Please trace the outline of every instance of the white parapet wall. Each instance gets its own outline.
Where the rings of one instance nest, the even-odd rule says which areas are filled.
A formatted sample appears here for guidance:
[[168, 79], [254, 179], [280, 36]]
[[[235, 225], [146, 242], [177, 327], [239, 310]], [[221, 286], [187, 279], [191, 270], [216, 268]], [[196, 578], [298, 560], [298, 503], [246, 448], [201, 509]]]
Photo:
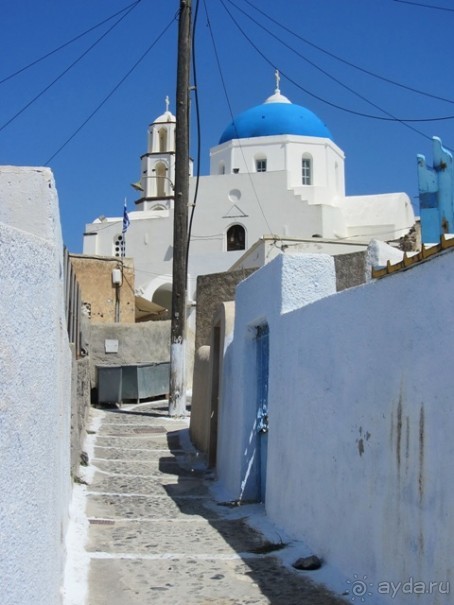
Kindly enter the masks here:
[[71, 485], [70, 469], [71, 358], [64, 316], [62, 242], [57, 194], [51, 170], [44, 168], [7, 167], [0, 167], [0, 493], [0, 580], [2, 605], [55, 605], [61, 602], [61, 589], [65, 556], [64, 545]]

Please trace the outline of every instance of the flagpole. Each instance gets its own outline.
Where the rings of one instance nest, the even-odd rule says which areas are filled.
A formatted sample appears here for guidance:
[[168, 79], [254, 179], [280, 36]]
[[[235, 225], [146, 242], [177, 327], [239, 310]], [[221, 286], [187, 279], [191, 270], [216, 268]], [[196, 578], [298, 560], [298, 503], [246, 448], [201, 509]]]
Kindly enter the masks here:
[[[126, 245], [126, 232], [129, 226], [130, 222], [127, 210], [127, 200], [125, 196], [124, 202], [122, 226], [122, 236], [120, 250], [120, 257], [119, 266], [112, 273], [112, 281], [115, 288], [115, 315], [114, 319], [115, 323], [120, 323], [120, 288], [123, 282], [123, 258], [125, 257]], [[118, 268], [120, 268], [121, 274], [120, 280], [116, 274], [118, 272]]]
[[125, 196], [124, 203], [123, 215], [122, 232], [122, 236], [121, 257], [123, 258], [125, 257], [126, 245], [126, 232], [130, 224], [130, 221], [129, 216], [127, 210], [127, 199]]

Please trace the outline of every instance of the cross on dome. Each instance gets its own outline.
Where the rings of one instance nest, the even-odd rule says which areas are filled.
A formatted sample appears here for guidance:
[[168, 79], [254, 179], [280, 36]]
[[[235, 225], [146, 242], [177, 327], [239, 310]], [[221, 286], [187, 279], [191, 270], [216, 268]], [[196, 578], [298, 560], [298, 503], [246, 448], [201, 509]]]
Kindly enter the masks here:
[[273, 103], [282, 103], [291, 104], [288, 98], [281, 94], [280, 87], [280, 80], [281, 78], [279, 70], [276, 68], [274, 73], [275, 77], [276, 87], [273, 94], [265, 100], [264, 104]]
[[158, 116], [153, 122], [153, 124], [168, 123], [174, 123], [176, 120], [175, 116], [173, 116], [170, 110], [170, 99], [168, 95], [164, 98], [165, 104], [165, 110], [162, 115]]
[[273, 94], [266, 99], [262, 104], [252, 107], [234, 117], [232, 121], [223, 132], [219, 140], [220, 145], [232, 140], [260, 137], [291, 135], [332, 139], [331, 133], [321, 120], [312, 112], [304, 107], [294, 104], [280, 92], [280, 82], [281, 76], [277, 67], [274, 72], [276, 87]]
[[276, 86], [275, 92], [276, 94], [280, 93], [280, 73], [278, 69], [275, 70]]

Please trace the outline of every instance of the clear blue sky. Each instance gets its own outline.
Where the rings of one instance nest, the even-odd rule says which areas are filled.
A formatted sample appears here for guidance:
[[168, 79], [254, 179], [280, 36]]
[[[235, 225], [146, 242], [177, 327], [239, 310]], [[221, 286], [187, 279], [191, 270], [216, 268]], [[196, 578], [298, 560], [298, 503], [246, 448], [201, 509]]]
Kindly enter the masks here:
[[[338, 107], [365, 114], [405, 119], [454, 116], [454, 82], [452, 74], [451, 41], [454, 28], [454, 8], [450, 0], [428, 0], [419, 3], [450, 9], [446, 11], [426, 8], [395, 0], [204, 0], [200, 0], [196, 37], [196, 56], [202, 132], [202, 175], [208, 172], [209, 148], [215, 144], [232, 115], [260, 103], [274, 91], [274, 66], [282, 71], [281, 90], [293, 102], [308, 107], [323, 120], [346, 155], [347, 192], [351, 195], [405, 190], [413, 199], [417, 194], [416, 153], [423, 153], [432, 161], [431, 136], [440, 136], [447, 148], [454, 148], [454, 120], [410, 124], [424, 134], [419, 134], [397, 122], [383, 121], [355, 115]], [[136, 197], [129, 184], [140, 179], [139, 156], [146, 151], [146, 131], [148, 124], [165, 110], [165, 95], [171, 98], [171, 110], [175, 113], [177, 26], [175, 18], [180, 0], [142, 0], [121, 22], [51, 87], [51, 83], [103, 35], [120, 16], [0, 85], [0, 164], [44, 165], [108, 95], [170, 23], [170, 27], [131, 74], [71, 142], [50, 161], [59, 194], [64, 240], [70, 251], [81, 252], [84, 226], [100, 215], [120, 216], [125, 196], [132, 211]], [[0, 81], [130, 4], [127, 0], [27, 0], [3, 3], [0, 27]], [[278, 23], [339, 58], [393, 81], [448, 99], [444, 101], [419, 95], [372, 77], [329, 56], [279, 27]], [[251, 15], [276, 37], [258, 27], [230, 2]], [[211, 33], [215, 38], [225, 91], [214, 53]], [[10, 120], [46, 88], [50, 88], [7, 125]], [[224, 2], [244, 31], [240, 31], [225, 10]], [[375, 107], [343, 87], [341, 83], [374, 103]], [[256, 6], [275, 22], [252, 8]], [[336, 77], [337, 83], [319, 70]], [[195, 142], [193, 137], [192, 155], [195, 159]], [[210, 28], [207, 21], [205, 3], [209, 13]]]

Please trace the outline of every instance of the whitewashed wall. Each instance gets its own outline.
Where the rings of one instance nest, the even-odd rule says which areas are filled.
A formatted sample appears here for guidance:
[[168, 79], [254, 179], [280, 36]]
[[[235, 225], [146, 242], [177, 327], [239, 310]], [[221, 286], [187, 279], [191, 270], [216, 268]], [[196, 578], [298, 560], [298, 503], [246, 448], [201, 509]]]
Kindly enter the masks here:
[[270, 370], [274, 372], [276, 365], [280, 365], [283, 351], [274, 348], [275, 337], [281, 314], [336, 292], [336, 282], [333, 257], [321, 254], [306, 254], [297, 256], [281, 255], [238, 285], [236, 297], [234, 339], [225, 350], [223, 383], [224, 387], [221, 400], [218, 439], [217, 471], [221, 484], [231, 498], [254, 499], [257, 495], [257, 470], [255, 450], [256, 395], [255, 360], [255, 327], [267, 321], [270, 332]]
[[71, 360], [63, 312], [62, 244], [57, 196], [51, 171], [44, 168], [1, 167], [0, 172], [0, 505], [0, 580], [2, 605], [34, 604], [53, 605], [62, 602], [60, 593], [64, 560], [64, 541], [70, 492], [70, 449], [69, 445]]
[[[376, 236], [384, 240], [387, 232], [392, 240], [404, 234], [415, 221], [409, 198], [403, 194], [384, 194], [351, 199], [340, 197], [326, 185], [290, 188], [288, 171], [283, 170], [274, 172], [229, 174], [200, 177], [198, 199], [191, 235], [189, 262], [190, 286], [195, 285], [196, 276], [227, 270], [238, 261], [245, 251], [226, 251], [226, 234], [231, 225], [239, 223], [245, 228], [246, 250], [267, 234], [276, 234], [284, 238], [313, 239], [314, 235], [338, 240], [351, 235], [357, 241], [367, 243]], [[126, 234], [126, 256], [134, 259], [136, 288], [142, 288], [144, 297], [150, 298], [158, 287], [171, 282], [173, 250], [172, 245], [173, 209], [163, 211], [133, 211], [129, 213], [131, 223]], [[113, 242], [121, 232], [122, 218], [113, 218], [87, 225], [84, 243], [84, 254], [113, 255]], [[193, 199], [195, 179], [191, 179], [189, 199]], [[335, 178], [333, 173], [326, 176], [329, 187]], [[195, 297], [195, 289], [190, 289], [189, 296]]]
[[[254, 306], [270, 324], [269, 433], [266, 510], [271, 519], [295, 538], [303, 539], [315, 552], [353, 581], [366, 575], [368, 587], [367, 603], [426, 603], [432, 605], [451, 603], [450, 598], [435, 586], [430, 594], [402, 593], [404, 583], [425, 582], [417, 588], [429, 590], [429, 582], [443, 582], [442, 590], [452, 589], [452, 536], [454, 532], [454, 497], [452, 481], [454, 414], [452, 403], [454, 379], [450, 361], [454, 336], [452, 309], [454, 286], [454, 254], [449, 252], [411, 269], [339, 294], [295, 310], [283, 307], [279, 318], [272, 301], [286, 281], [270, 266], [253, 274], [238, 290], [234, 339], [228, 350], [230, 376], [224, 376], [225, 391], [221, 418], [222, 444], [232, 441], [231, 464], [223, 448], [218, 475], [232, 498], [240, 497], [244, 477], [235, 470], [235, 464], [244, 471], [244, 453], [248, 450], [247, 435], [242, 430], [254, 403], [250, 377], [254, 372], [253, 356], [245, 355], [249, 343], [244, 330], [253, 317]], [[403, 583], [394, 599], [384, 594], [390, 582]], [[268, 304], [262, 304], [267, 291]]]
[[303, 187], [310, 200], [319, 203], [328, 203], [345, 196], [344, 169], [344, 152], [330, 139], [308, 136], [280, 135], [278, 136], [267, 136], [244, 139], [231, 140], [210, 149], [210, 175], [220, 175], [220, 165], [224, 165], [226, 174], [231, 174], [235, 168], [241, 173], [256, 173], [256, 165], [255, 161], [258, 155], [267, 159], [267, 172], [286, 171], [288, 180], [287, 184], [290, 189], [301, 185], [301, 161], [303, 153], [308, 153], [313, 159], [313, 187]]

